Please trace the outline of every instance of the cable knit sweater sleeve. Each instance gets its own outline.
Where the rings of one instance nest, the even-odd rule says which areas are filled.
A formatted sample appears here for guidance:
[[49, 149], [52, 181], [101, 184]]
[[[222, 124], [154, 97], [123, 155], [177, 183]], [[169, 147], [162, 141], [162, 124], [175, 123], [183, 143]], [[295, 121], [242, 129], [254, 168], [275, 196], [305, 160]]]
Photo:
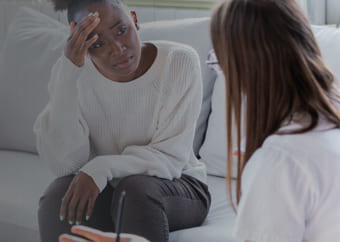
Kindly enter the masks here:
[[98, 156], [85, 165], [81, 170], [91, 176], [101, 191], [105, 188], [107, 182], [114, 178], [122, 177], [133, 174], [145, 174], [168, 179], [179, 178], [182, 174], [183, 168], [187, 165], [193, 154], [192, 148], [197, 119], [201, 108], [202, 96], [202, 86], [200, 66], [198, 55], [190, 48], [183, 47], [175, 50], [169, 54], [166, 69], [163, 75], [160, 111], [158, 117], [158, 127], [151, 141], [148, 145], [138, 146], [127, 146], [120, 155], [112, 155]]
[[88, 161], [90, 152], [89, 139], [89, 131], [86, 123], [81, 114], [78, 99], [78, 93], [77, 82], [81, 69], [75, 65], [63, 55], [52, 68], [51, 77], [48, 87], [50, 98], [49, 102], [43, 111], [39, 115], [34, 125], [34, 129], [37, 139], [37, 147], [40, 157], [47, 162], [54, 173], [58, 176], [63, 176], [77, 172]]

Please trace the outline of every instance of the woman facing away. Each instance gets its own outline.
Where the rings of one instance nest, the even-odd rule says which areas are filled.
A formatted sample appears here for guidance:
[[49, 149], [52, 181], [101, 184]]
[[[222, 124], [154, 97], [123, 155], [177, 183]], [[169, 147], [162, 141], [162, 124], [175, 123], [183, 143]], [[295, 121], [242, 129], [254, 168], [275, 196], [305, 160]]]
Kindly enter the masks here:
[[157, 41], [142, 43], [138, 37], [136, 18], [132, 18], [124, 2], [117, 0], [53, 0], [56, 10], [67, 9], [71, 32], [66, 44], [64, 53], [53, 67], [49, 87], [50, 100], [35, 122], [34, 128], [37, 138], [37, 146], [40, 155], [58, 177], [47, 189], [40, 200], [38, 216], [41, 240], [49, 242], [57, 241], [60, 234], [69, 232], [72, 224], [81, 224], [112, 233], [116, 222], [118, 201], [122, 191], [127, 192], [122, 226], [122, 232], [140, 235], [153, 242], [168, 241], [169, 231], [201, 225], [208, 212], [210, 204], [210, 195], [207, 188], [205, 167], [195, 156], [192, 148], [196, 123], [200, 110], [202, 99], [201, 73], [198, 56], [192, 48], [182, 45], [169, 42]]
[[[242, 241], [265, 242], [329, 242], [340, 241], [340, 115], [338, 109], [340, 100], [335, 78], [323, 62], [319, 48], [311, 30], [310, 24], [300, 9], [295, 0], [225, 0], [214, 9], [211, 24], [211, 36], [219, 64], [225, 75], [226, 81], [228, 164], [228, 182], [231, 189], [232, 141], [232, 120], [235, 119], [238, 133], [237, 215], [234, 230], [234, 236]], [[244, 134], [246, 138], [245, 152], [241, 158], [240, 148], [241, 138]], [[79, 233], [85, 234], [82, 228], [73, 228]], [[241, 127], [241, 120], [244, 120], [245, 127]], [[241, 100], [246, 100], [243, 106]], [[246, 110], [241, 110], [242, 105]], [[245, 117], [240, 116], [245, 112]]]
[[[228, 163], [230, 168], [232, 162], [231, 121], [235, 118], [238, 134], [238, 147], [240, 147], [241, 121], [244, 118], [245, 152], [242, 159], [239, 148], [237, 183], [237, 199], [238, 203], [236, 223], [234, 229], [234, 236], [240, 239], [257, 242], [329, 242], [340, 241], [340, 115], [338, 109], [340, 100], [335, 78], [322, 60], [321, 53], [311, 30], [310, 24], [302, 12], [295, 0], [228, 0], [220, 4], [214, 11], [211, 23], [211, 37], [218, 61], [226, 79], [228, 151]], [[241, 100], [246, 100], [245, 109], [245, 117], [241, 116]], [[229, 173], [229, 188], [232, 179]]]

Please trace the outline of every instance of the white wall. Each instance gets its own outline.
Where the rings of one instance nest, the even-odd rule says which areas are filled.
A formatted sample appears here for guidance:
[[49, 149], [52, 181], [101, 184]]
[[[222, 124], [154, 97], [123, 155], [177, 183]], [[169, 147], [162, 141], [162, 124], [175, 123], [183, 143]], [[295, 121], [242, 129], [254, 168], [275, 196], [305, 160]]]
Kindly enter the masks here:
[[[28, 6], [47, 14], [64, 23], [67, 24], [66, 13], [54, 12], [51, 3], [46, 3], [45, 0], [0, 0], [1, 7], [0, 8], [0, 46], [2, 42], [9, 23], [10, 22], [19, 6]], [[313, 24], [340, 24], [340, 0], [297, 0], [308, 14]], [[154, 8], [130, 7], [137, 12], [140, 22], [147, 22], [161, 20], [166, 20], [197, 17], [210, 16], [210, 10], [181, 9], [163, 8]]]
[[[340, 0], [297, 0], [308, 15], [311, 20], [312, 24], [340, 24]], [[209, 10], [197, 10], [183, 9], [161, 8], [153, 8], [131, 7], [137, 11], [139, 18], [141, 22], [148, 22], [158, 20], [163, 20], [185, 18], [207, 16], [211, 15]], [[36, 4], [40, 2], [45, 2], [48, 0], [0, 0], [0, 3], [5, 2], [25, 4]], [[4, 23], [0, 23], [0, 25]]]
[[[210, 10], [185, 9], [165, 8], [157, 8], [135, 7], [131, 7], [131, 10], [135, 10], [137, 12], [140, 22], [147, 22], [161, 20], [165, 20], [185, 18], [202, 17], [206, 16], [210, 16]], [[50, 7], [51, 3], [46, 3], [46, 0], [0, 0], [0, 3], [6, 3], [13, 4], [13, 6], [18, 6], [18, 4], [28, 6], [32, 6], [36, 9], [43, 8], [52, 10], [48, 12], [51, 14], [53, 14], [56, 16], [60, 16], [62, 22], [66, 22], [62, 19], [67, 16], [65, 14], [53, 13], [52, 8]], [[4, 13], [4, 9], [1, 9], [0, 11]], [[10, 14], [14, 13], [10, 9]], [[41, 11], [44, 12], [44, 10]]]
[[134, 7], [130, 7], [131, 10], [135, 10], [136, 11], [141, 22], [147, 22], [159, 20], [164, 20], [179, 19], [186, 18], [201, 17], [210, 16], [210, 11], [208, 10], [185, 9], [163, 8], [152, 8]]
[[320, 24], [318, 25], [327, 24], [340, 24], [340, 0], [297, 0], [308, 15], [309, 18], [313, 24]]

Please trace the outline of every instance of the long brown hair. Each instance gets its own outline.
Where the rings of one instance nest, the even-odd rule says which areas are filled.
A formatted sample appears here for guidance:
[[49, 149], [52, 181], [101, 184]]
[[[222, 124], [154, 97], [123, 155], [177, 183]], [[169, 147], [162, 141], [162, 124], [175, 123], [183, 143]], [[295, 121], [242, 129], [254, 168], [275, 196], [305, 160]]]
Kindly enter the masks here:
[[[227, 147], [228, 160], [227, 179], [230, 199], [232, 199], [231, 185], [232, 175], [232, 120], [235, 120], [237, 132], [238, 158], [237, 187], [236, 191], [237, 203], [239, 203], [241, 194], [241, 178], [244, 167], [252, 155], [263, 143], [268, 136], [278, 131], [284, 120], [297, 112], [306, 112], [311, 118], [311, 123], [306, 127], [293, 133], [299, 133], [306, 132], [314, 128], [318, 123], [319, 116], [322, 115], [340, 127], [340, 116], [332, 102], [340, 100], [335, 87], [335, 78], [323, 62], [320, 50], [312, 32], [309, 22], [295, 0], [225, 0], [214, 9], [211, 24], [211, 37], [217, 58], [226, 78], [226, 95]], [[246, 137], [245, 153], [241, 158], [240, 143], [242, 134]], [[244, 118], [244, 130], [240, 125]], [[246, 110], [241, 110], [243, 105]], [[242, 105], [244, 98], [246, 103]]]

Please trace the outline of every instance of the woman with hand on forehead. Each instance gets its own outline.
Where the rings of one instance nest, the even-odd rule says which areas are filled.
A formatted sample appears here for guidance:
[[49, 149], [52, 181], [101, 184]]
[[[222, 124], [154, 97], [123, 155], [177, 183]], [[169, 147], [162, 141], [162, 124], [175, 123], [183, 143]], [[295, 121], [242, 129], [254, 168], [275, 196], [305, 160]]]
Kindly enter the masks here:
[[67, 9], [71, 33], [66, 43], [64, 53], [53, 67], [49, 87], [50, 100], [35, 122], [34, 128], [37, 138], [37, 147], [41, 157], [58, 177], [47, 189], [40, 200], [38, 216], [41, 241], [56, 242], [60, 234], [69, 232], [72, 224], [81, 224], [108, 232], [114, 232], [118, 200], [122, 191], [127, 192], [121, 232], [139, 235], [153, 242], [168, 241], [169, 231], [198, 226], [204, 221], [210, 207], [210, 195], [207, 188], [205, 167], [195, 156], [192, 148], [196, 123], [200, 110], [202, 98], [201, 74], [198, 56], [192, 48], [182, 45], [169, 42], [157, 41], [142, 43], [137, 33], [138, 27], [135, 16], [131, 17], [125, 4], [118, 0], [53, 0], [56, 10]]

